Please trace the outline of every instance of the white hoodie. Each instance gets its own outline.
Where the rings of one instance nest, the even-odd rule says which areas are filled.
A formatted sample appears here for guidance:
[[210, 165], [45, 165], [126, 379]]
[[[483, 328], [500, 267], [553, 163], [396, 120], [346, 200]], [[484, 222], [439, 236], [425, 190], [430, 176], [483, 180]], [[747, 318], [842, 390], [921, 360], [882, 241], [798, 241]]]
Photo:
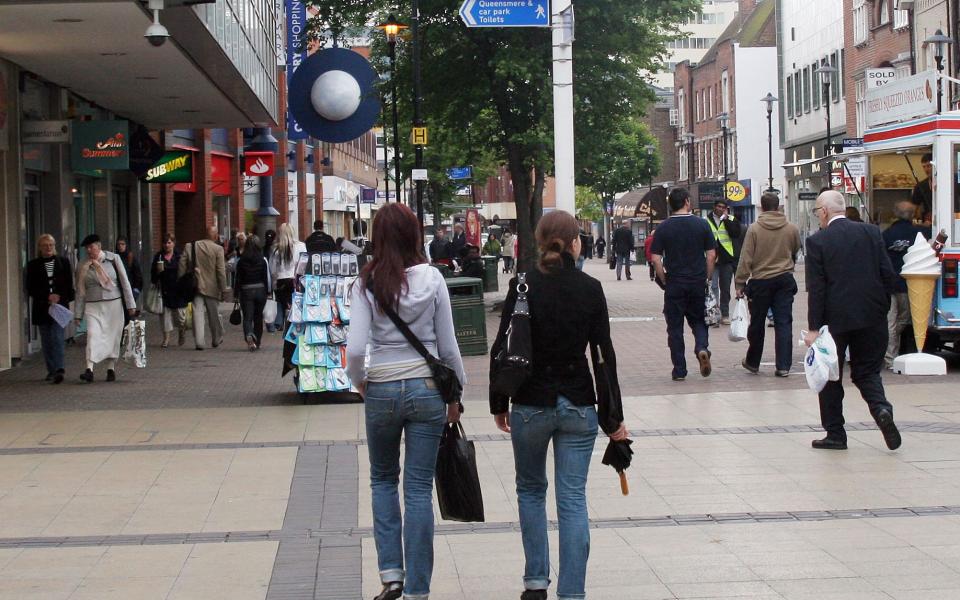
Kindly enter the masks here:
[[[431, 376], [426, 362], [408, 342], [387, 315], [375, 310], [372, 293], [363, 289], [359, 278], [352, 291], [351, 315], [347, 349], [347, 371], [354, 385], [368, 381], [387, 381]], [[398, 313], [431, 354], [455, 371], [462, 385], [466, 385], [466, 378], [455, 335], [451, 306], [445, 281], [438, 270], [425, 263], [407, 269], [407, 290], [400, 298]], [[368, 341], [370, 345], [369, 374], [364, 366]]]

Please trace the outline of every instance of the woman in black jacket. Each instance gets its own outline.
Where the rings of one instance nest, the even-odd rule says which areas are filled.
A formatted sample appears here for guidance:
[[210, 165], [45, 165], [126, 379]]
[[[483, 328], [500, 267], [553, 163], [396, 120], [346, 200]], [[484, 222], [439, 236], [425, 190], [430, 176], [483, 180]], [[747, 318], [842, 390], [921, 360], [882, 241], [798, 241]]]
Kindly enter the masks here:
[[162, 348], [168, 348], [171, 335], [174, 329], [178, 329], [178, 345], [182, 346], [185, 342], [184, 317], [183, 310], [186, 306], [187, 302], [180, 297], [177, 284], [180, 254], [175, 247], [175, 238], [170, 232], [163, 236], [163, 249], [155, 255], [151, 264], [151, 283], [159, 287], [163, 303], [163, 310], [160, 316], [161, 327], [163, 332]]
[[47, 369], [46, 380], [58, 384], [63, 381], [65, 360], [64, 329], [49, 314], [50, 305], [58, 304], [67, 308], [74, 299], [74, 291], [72, 269], [67, 259], [56, 255], [56, 242], [52, 235], [44, 234], [38, 238], [38, 257], [28, 262], [25, 283], [26, 291], [32, 302], [31, 323], [39, 328], [42, 349]]
[[[602, 353], [610, 376], [616, 378], [616, 360], [610, 336], [608, 311], [601, 283], [575, 268], [581, 249], [578, 223], [570, 214], [559, 211], [544, 215], [537, 226], [536, 239], [541, 256], [536, 269], [527, 274], [532, 350], [532, 372], [512, 399], [490, 393], [491, 411], [500, 430], [510, 433], [514, 449], [519, 513], [526, 564], [522, 600], [546, 600], [550, 574], [545, 500], [547, 487], [546, 458], [548, 445], [553, 441], [560, 559], [557, 599], [564, 600], [584, 598], [586, 567], [590, 542], [585, 486], [598, 428], [597, 399], [586, 354], [587, 346]], [[495, 358], [503, 346], [517, 296], [516, 278], [512, 281], [491, 355]], [[628, 434], [620, 418], [619, 427], [605, 427], [612, 440], [624, 440]], [[601, 407], [610, 414], [623, 415], [618, 396]], [[512, 412], [508, 412], [508, 401], [513, 400]]]
[[255, 234], [246, 239], [243, 253], [237, 263], [236, 268], [236, 280], [234, 293], [239, 293], [240, 302], [243, 318], [243, 329], [246, 342], [250, 351], [254, 351], [260, 348], [264, 324], [263, 319], [263, 311], [268, 295], [271, 290], [271, 285], [267, 260], [264, 257], [259, 238]]

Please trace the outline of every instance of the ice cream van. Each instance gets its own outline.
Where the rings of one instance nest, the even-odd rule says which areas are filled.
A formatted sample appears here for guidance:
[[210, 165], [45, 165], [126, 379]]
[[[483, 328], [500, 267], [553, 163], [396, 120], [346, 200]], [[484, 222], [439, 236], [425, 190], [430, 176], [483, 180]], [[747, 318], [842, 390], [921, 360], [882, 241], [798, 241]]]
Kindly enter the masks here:
[[[841, 165], [859, 161], [858, 168], [868, 162], [867, 177], [861, 178], [855, 190], [863, 199], [864, 218], [884, 229], [894, 220], [893, 207], [900, 200], [911, 200], [922, 205], [922, 217], [916, 222], [930, 227], [933, 238], [940, 236], [940, 276], [936, 285], [928, 332], [928, 342], [941, 349], [960, 351], [960, 295], [958, 291], [958, 272], [960, 268], [960, 112], [918, 118], [865, 130], [862, 148], [832, 156]], [[850, 174], [850, 170], [843, 166], [844, 174]]]

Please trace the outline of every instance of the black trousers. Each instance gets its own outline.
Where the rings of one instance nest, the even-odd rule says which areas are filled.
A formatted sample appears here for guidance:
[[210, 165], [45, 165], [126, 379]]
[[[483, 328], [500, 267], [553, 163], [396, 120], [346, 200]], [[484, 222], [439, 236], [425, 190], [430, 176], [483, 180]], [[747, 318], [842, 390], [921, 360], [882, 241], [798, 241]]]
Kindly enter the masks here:
[[687, 373], [683, 327], [685, 318], [693, 333], [695, 341], [695, 353], [708, 349], [708, 331], [705, 321], [705, 308], [706, 292], [704, 284], [670, 283], [668, 279], [664, 295], [664, 313], [667, 326], [668, 341], [673, 367], [672, 376], [685, 377]]
[[240, 297], [243, 320], [243, 326], [244, 338], [247, 339], [252, 335], [258, 347], [261, 343], [263, 328], [263, 311], [267, 296], [266, 288], [263, 286], [253, 288], [241, 289]]
[[792, 329], [792, 310], [794, 298], [798, 290], [793, 274], [787, 273], [777, 277], [762, 280], [752, 279], [748, 282], [745, 292], [749, 300], [750, 324], [748, 330], [748, 349], [746, 357], [747, 364], [753, 367], [759, 367], [763, 351], [765, 336], [765, 320], [768, 312], [772, 307], [775, 327], [775, 347], [776, 369], [782, 371], [791, 369], [793, 348]]
[[879, 410], [886, 409], [892, 413], [892, 404], [886, 399], [881, 377], [888, 338], [887, 323], [883, 321], [867, 328], [832, 334], [836, 343], [840, 364], [840, 380], [828, 382], [819, 395], [819, 399], [822, 427], [831, 439], [846, 440], [842, 403], [844, 396], [842, 381], [846, 350], [850, 349], [850, 378], [868, 405], [871, 414], [875, 419]]

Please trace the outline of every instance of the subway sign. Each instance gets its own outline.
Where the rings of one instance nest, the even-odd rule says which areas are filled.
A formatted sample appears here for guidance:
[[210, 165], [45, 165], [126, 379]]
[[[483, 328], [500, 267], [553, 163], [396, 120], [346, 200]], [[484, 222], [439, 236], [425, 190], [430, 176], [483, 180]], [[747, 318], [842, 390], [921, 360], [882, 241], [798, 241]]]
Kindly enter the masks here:
[[193, 183], [192, 152], [188, 151], [168, 151], [151, 167], [147, 170], [144, 180], [149, 183]]

